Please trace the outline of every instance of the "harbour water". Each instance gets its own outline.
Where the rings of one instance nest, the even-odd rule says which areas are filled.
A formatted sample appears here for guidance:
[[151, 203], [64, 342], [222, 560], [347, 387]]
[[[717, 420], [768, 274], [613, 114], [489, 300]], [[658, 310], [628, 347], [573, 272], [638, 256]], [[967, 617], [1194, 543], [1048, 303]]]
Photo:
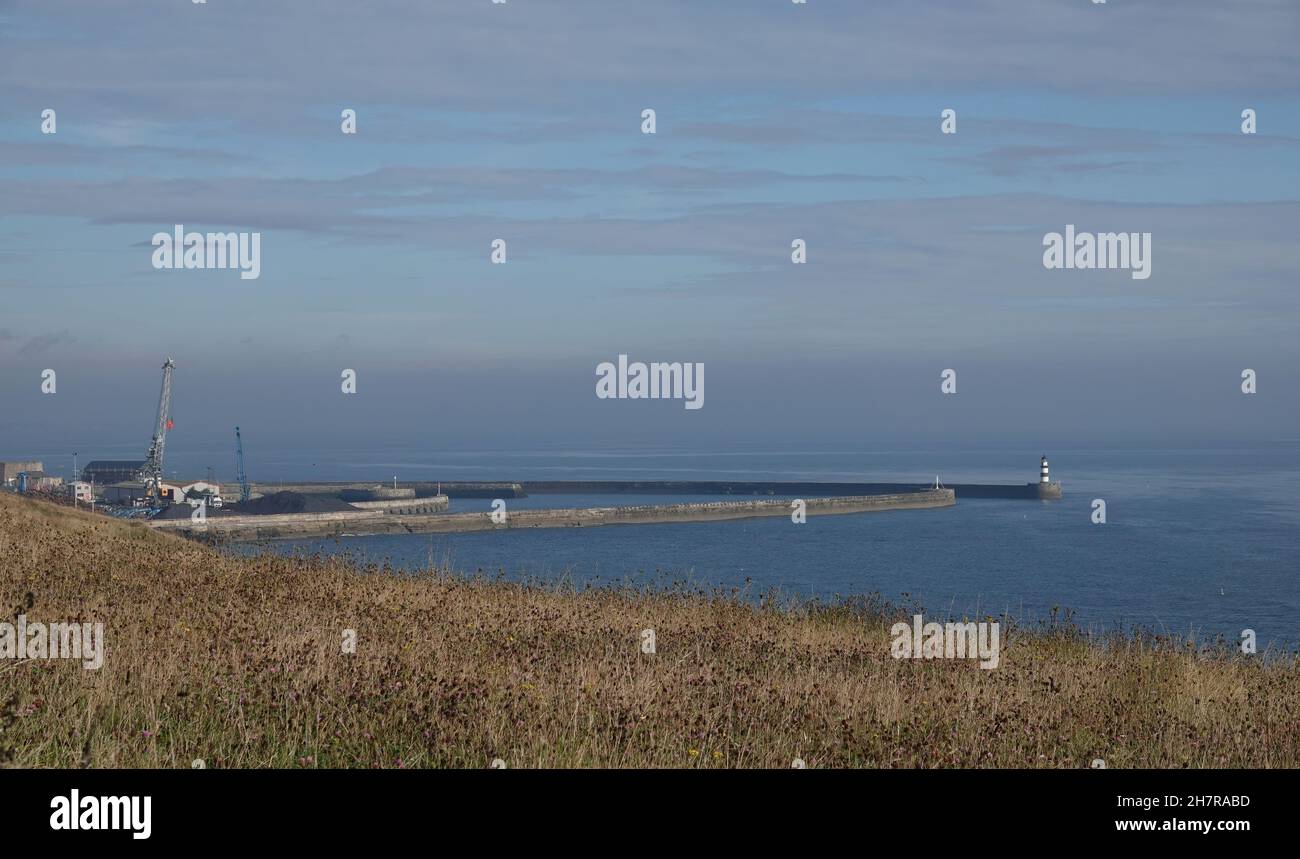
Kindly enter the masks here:
[[[1288, 446], [1254, 450], [1178, 451], [1046, 450], [1065, 495], [1062, 501], [962, 499], [952, 508], [810, 518], [798, 526], [786, 519], [439, 535], [396, 535], [275, 543], [276, 552], [348, 553], [359, 560], [418, 570], [433, 560], [462, 572], [577, 583], [663, 585], [684, 581], [703, 588], [744, 588], [755, 597], [774, 590], [790, 596], [823, 598], [877, 592], [887, 598], [921, 604], [930, 615], [1009, 614], [1030, 622], [1050, 618], [1054, 610], [1071, 610], [1079, 625], [1096, 630], [1139, 627], [1206, 640], [1222, 635], [1236, 642], [1243, 629], [1254, 629], [1260, 643], [1293, 650], [1300, 642], [1300, 450]], [[1037, 479], [1038, 451], [903, 451], [584, 453], [567, 452], [432, 454], [415, 451], [341, 452], [314, 455], [311, 470], [288, 453], [275, 465], [286, 479], [379, 479], [395, 473], [403, 480], [673, 479], [678, 480], [861, 480], [1025, 483]], [[508, 501], [510, 508], [589, 506], [723, 500], [716, 496], [542, 495]], [[453, 510], [490, 510], [489, 499], [456, 499]], [[1106, 501], [1106, 523], [1093, 523], [1094, 498]]]

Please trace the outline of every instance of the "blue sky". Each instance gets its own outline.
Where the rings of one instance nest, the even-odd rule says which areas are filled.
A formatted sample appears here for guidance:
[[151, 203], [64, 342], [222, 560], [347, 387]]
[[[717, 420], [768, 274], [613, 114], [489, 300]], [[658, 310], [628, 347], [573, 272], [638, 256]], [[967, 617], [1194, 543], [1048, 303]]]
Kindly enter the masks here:
[[[0, 1], [0, 456], [97, 444], [145, 447], [162, 357], [177, 358], [177, 445], [216, 443], [238, 422], [275, 444], [325, 447], [350, 441], [466, 448], [534, 443], [559, 447], [993, 443], [1244, 444], [1296, 441], [1300, 143], [1300, 9], [1294, 2], [865, 2], [541, 0], [353, 3], [153, 0], [118, 4]], [[644, 360], [705, 362], [708, 406], [695, 413], [674, 402], [596, 401], [594, 367], [622, 353]], [[200, 230], [261, 231], [262, 277], [249, 282], [228, 271], [154, 271], [149, 237], [178, 223]], [[1154, 275], [1141, 282], [1120, 271], [1045, 271], [1041, 236], [1069, 222], [1083, 230], [1151, 232]], [[1260, 394], [1241, 395], [1238, 374], [1248, 366], [1260, 374]], [[939, 372], [958, 369], [958, 395], [940, 396]], [[358, 370], [358, 396], [339, 393], [340, 369]], [[490, 241], [509, 241], [509, 264], [489, 264]], [[40, 394], [41, 369], [59, 371], [59, 394]], [[341, 109], [358, 111], [358, 135], [340, 134]], [[808, 265], [790, 264], [791, 239], [808, 241]], [[939, 134], [942, 109], [957, 110], [958, 134]], [[1245, 107], [1258, 111], [1259, 134], [1239, 133]], [[640, 134], [641, 110], [657, 110], [657, 135]], [[40, 134], [43, 109], [57, 110], [58, 134]]]

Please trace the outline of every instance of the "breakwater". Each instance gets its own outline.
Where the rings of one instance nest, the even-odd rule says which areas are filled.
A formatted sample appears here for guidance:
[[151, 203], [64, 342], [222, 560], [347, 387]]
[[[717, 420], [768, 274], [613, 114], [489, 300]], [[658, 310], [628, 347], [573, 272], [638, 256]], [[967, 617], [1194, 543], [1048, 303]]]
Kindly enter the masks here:
[[[442, 482], [430, 481], [400, 481], [395, 493], [409, 498], [411, 494], [419, 498], [440, 495], [456, 498], [504, 499], [526, 497], [526, 492], [519, 482], [476, 481]], [[363, 500], [378, 500], [385, 496], [393, 497], [394, 493], [392, 484], [380, 485], [364, 482], [280, 482], [272, 484], [252, 484], [251, 489], [254, 495], [286, 491], [307, 495], [322, 495], [340, 498], [351, 503]]]
[[[555, 494], [605, 494], [628, 493], [651, 494], [768, 495], [798, 496], [835, 495], [879, 495], [928, 491], [934, 487], [913, 483], [761, 481], [650, 481], [525, 481], [520, 485], [528, 495]], [[960, 484], [946, 485], [961, 498], [1056, 499], [1061, 498], [1061, 483], [998, 484]], [[454, 497], [454, 484], [443, 484], [444, 490]]]
[[449, 506], [449, 498], [445, 495], [398, 498], [384, 500], [362, 501], [356, 501], [350, 502], [352, 506], [360, 510], [384, 512], [397, 515], [413, 515], [445, 512]]
[[[499, 482], [463, 481], [441, 482], [413, 481], [399, 482], [399, 487], [422, 497], [438, 493], [453, 498], [520, 498], [532, 495], [568, 494], [633, 494], [821, 497], [899, 494], [930, 490], [933, 486], [920, 483], [880, 482], [753, 481], [593, 480], [589, 481], [543, 481]], [[1060, 482], [1012, 484], [952, 484], [945, 487], [956, 491], [958, 498], [981, 498], [1053, 500], [1063, 497]], [[375, 484], [313, 482], [254, 486], [255, 491], [260, 493], [285, 490], [311, 495], [337, 496], [350, 501], [361, 493], [374, 490]]]
[[[506, 511], [504, 521], [495, 520], [492, 512], [398, 515], [382, 510], [252, 516], [216, 516], [199, 523], [188, 519], [150, 521], [151, 527], [189, 536], [228, 541], [245, 541], [405, 533], [454, 533], [525, 528], [558, 528], [629, 524], [680, 523], [790, 516], [793, 510], [790, 500], [740, 500], [719, 502], [619, 507], [532, 509]], [[955, 505], [956, 495], [950, 488], [877, 495], [805, 499], [807, 516], [832, 515], [945, 507]]]

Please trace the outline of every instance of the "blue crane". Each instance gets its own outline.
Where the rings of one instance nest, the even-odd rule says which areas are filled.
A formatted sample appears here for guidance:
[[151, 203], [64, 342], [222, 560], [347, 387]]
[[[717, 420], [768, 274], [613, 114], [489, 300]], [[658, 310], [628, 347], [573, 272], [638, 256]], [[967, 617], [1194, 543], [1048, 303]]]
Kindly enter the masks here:
[[242, 443], [242, 438], [240, 432], [240, 427], [235, 427], [237, 447], [237, 459], [238, 467], [237, 478], [240, 488], [240, 503], [249, 502], [251, 494], [244, 463], [244, 453]]

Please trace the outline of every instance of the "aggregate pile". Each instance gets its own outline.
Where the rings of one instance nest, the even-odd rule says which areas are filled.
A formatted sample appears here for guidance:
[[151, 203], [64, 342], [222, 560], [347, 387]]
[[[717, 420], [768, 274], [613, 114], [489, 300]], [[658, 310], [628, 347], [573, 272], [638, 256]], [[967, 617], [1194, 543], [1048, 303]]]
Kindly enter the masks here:
[[226, 509], [234, 515], [276, 515], [300, 513], [317, 513], [357, 511], [355, 507], [337, 498], [317, 495], [309, 495], [288, 491], [283, 491], [265, 495], [247, 502], [230, 505]]

